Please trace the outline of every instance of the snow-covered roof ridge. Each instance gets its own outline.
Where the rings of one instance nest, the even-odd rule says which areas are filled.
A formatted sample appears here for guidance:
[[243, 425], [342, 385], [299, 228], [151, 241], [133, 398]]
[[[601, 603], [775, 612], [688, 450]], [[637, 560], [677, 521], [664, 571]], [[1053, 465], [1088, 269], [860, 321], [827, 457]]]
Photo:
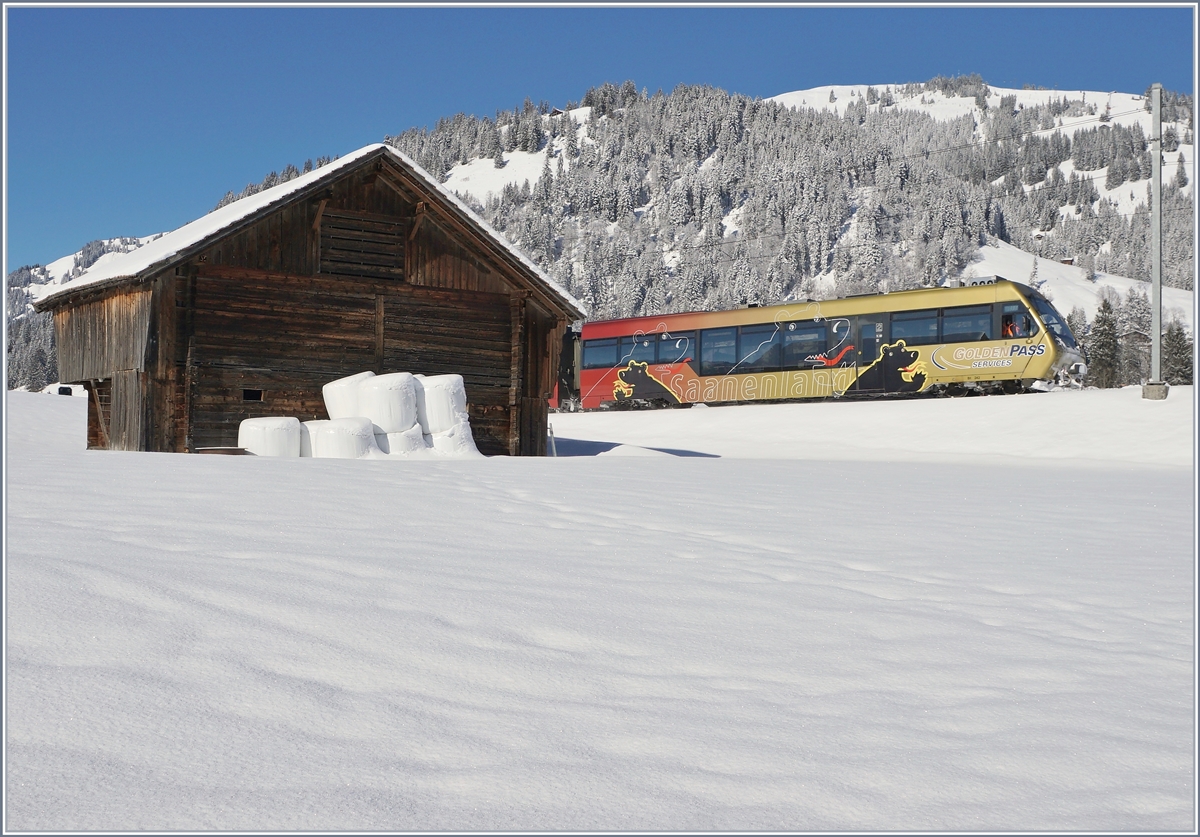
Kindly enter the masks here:
[[387, 151], [420, 176], [445, 199], [466, 215], [478, 226], [499, 243], [542, 281], [580, 312], [587, 312], [586, 307], [538, 266], [506, 238], [472, 210], [451, 191], [404, 153], [389, 145], [384, 145]]
[[358, 149], [308, 173], [223, 206], [132, 251], [101, 260], [75, 278], [61, 283], [46, 283], [33, 289], [33, 300], [40, 305], [60, 295], [88, 286], [131, 279], [166, 266], [196, 245], [286, 201], [295, 194], [329, 179], [382, 149], [414, 174], [513, 257], [551, 291], [577, 311], [585, 311], [584, 306], [518, 249], [415, 162], [401, 152], [384, 143], [375, 143]]
[[225, 205], [160, 237], [133, 251], [95, 265], [74, 279], [58, 285], [47, 284], [37, 291], [34, 301], [43, 302], [60, 293], [103, 282], [132, 278], [166, 263], [189, 247], [225, 230], [297, 192], [320, 181], [360, 160], [380, 148], [381, 143], [364, 147], [333, 162], [285, 182]]

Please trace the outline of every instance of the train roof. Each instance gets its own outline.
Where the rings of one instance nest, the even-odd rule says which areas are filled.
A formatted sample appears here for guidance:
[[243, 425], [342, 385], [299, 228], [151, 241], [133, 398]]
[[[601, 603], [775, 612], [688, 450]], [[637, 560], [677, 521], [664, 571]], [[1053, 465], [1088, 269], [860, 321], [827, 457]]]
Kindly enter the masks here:
[[[761, 306], [750, 306], [720, 311], [696, 310], [676, 313], [604, 320], [587, 320], [586, 325], [596, 327], [620, 323], [646, 327], [645, 331], [651, 331], [653, 324], [669, 319], [678, 327], [689, 328], [694, 326], [679, 323], [693, 318], [706, 320], [726, 314], [731, 325], [751, 323], [779, 317], [781, 313], [788, 319], [810, 319], [830, 315], [865, 313], [870, 311], [859, 311], [868, 300], [877, 299], [898, 300], [898, 310], [914, 310], [932, 304], [923, 297], [946, 294], [978, 298], [980, 303], [994, 301], [986, 298], [989, 290], [1003, 287], [1012, 289], [1022, 296], [1043, 298], [1041, 294], [1030, 286], [998, 276], [992, 276], [969, 280], [971, 284], [910, 289], [881, 293], [850, 295], [823, 300], [802, 299]], [[970, 304], [968, 301], [954, 304]]]

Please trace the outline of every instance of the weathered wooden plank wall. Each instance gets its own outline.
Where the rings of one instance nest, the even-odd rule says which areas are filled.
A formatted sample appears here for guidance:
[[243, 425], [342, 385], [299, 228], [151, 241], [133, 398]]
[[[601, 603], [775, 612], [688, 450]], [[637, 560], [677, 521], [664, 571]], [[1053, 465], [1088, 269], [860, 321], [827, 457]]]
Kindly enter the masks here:
[[259, 279], [226, 279], [200, 274], [196, 280], [193, 332], [197, 364], [261, 368], [296, 368], [334, 373], [347, 368], [371, 369], [375, 358], [375, 299], [371, 289], [351, 283], [299, 277], [278, 277]]
[[519, 455], [545, 455], [548, 418], [548, 402], [557, 368], [557, 354], [550, 350], [556, 332], [560, 334], [557, 321], [535, 302], [531, 301], [525, 305], [523, 335], [523, 353], [525, 361], [522, 371], [522, 390], [520, 423], [521, 431]]
[[145, 449], [144, 431], [146, 426], [146, 374], [135, 370], [122, 370], [114, 373], [112, 380], [112, 396], [111, 421], [109, 425], [110, 449], [132, 451]]
[[403, 279], [405, 259], [404, 248], [404, 224], [399, 218], [369, 213], [327, 209], [323, 211], [320, 223], [320, 272], [338, 274]]
[[408, 280], [416, 285], [459, 290], [472, 290], [490, 293], [508, 293], [512, 287], [483, 260], [455, 242], [432, 220], [421, 224], [411, 243], [411, 275]]
[[151, 293], [149, 287], [117, 291], [97, 300], [60, 308], [53, 312], [60, 379], [65, 382], [81, 382], [91, 379], [109, 378], [117, 370], [143, 369], [149, 332]]
[[[487, 453], [507, 453], [507, 410], [509, 399], [511, 360], [509, 296], [422, 288], [362, 277], [274, 275], [260, 271], [203, 266], [194, 280], [190, 405], [192, 446], [234, 445], [240, 420], [261, 415], [294, 415], [303, 420], [326, 417], [320, 388], [334, 378], [366, 370], [463, 375], [477, 444]], [[243, 390], [261, 390], [261, 401], [243, 401]]]
[[179, 449], [176, 443], [176, 423], [179, 364], [176, 357], [178, 327], [179, 323], [177, 289], [182, 282], [186, 287], [186, 281], [178, 278], [172, 271], [156, 277], [151, 285], [153, 292], [150, 322], [150, 340], [147, 348], [146, 417], [147, 425], [144, 435], [147, 451], [171, 451]]
[[316, 217], [317, 205], [311, 201], [301, 201], [290, 205], [237, 232], [226, 236], [198, 256], [195, 263], [222, 266], [236, 266], [254, 269], [305, 274], [313, 272], [315, 261], [308, 237], [292, 235], [292, 230], [311, 228]]

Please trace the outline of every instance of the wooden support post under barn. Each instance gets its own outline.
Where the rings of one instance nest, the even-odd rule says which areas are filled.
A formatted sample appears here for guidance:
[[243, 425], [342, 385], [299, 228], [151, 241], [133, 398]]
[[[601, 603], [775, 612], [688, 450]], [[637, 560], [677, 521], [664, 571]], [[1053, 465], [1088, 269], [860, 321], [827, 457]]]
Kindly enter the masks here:
[[569, 323], [585, 316], [579, 303], [411, 161], [388, 146], [370, 146], [305, 175], [233, 203], [120, 257], [100, 264], [34, 305], [54, 315], [61, 381], [82, 384], [89, 392], [88, 447], [121, 450], [183, 451], [236, 445], [241, 420], [261, 416], [294, 416], [302, 420], [327, 418], [320, 387], [332, 380], [361, 371], [463, 375], [475, 444], [484, 454], [545, 455], [548, 400], [556, 380], [561, 338]]

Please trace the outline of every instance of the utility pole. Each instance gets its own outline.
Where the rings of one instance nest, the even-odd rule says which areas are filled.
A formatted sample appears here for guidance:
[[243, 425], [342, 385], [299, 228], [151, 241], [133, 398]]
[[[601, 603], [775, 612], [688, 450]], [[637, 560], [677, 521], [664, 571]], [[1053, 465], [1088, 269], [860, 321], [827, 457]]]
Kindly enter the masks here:
[[1152, 317], [1151, 332], [1151, 378], [1143, 387], [1143, 399], [1160, 400], [1167, 398], [1168, 385], [1161, 380], [1161, 358], [1162, 326], [1161, 322], [1162, 248], [1161, 219], [1162, 210], [1161, 193], [1162, 133], [1161, 110], [1162, 84], [1154, 83], [1151, 88], [1152, 120], [1152, 139], [1151, 144], [1152, 166], [1151, 193], [1151, 245], [1152, 271], [1151, 309]]

